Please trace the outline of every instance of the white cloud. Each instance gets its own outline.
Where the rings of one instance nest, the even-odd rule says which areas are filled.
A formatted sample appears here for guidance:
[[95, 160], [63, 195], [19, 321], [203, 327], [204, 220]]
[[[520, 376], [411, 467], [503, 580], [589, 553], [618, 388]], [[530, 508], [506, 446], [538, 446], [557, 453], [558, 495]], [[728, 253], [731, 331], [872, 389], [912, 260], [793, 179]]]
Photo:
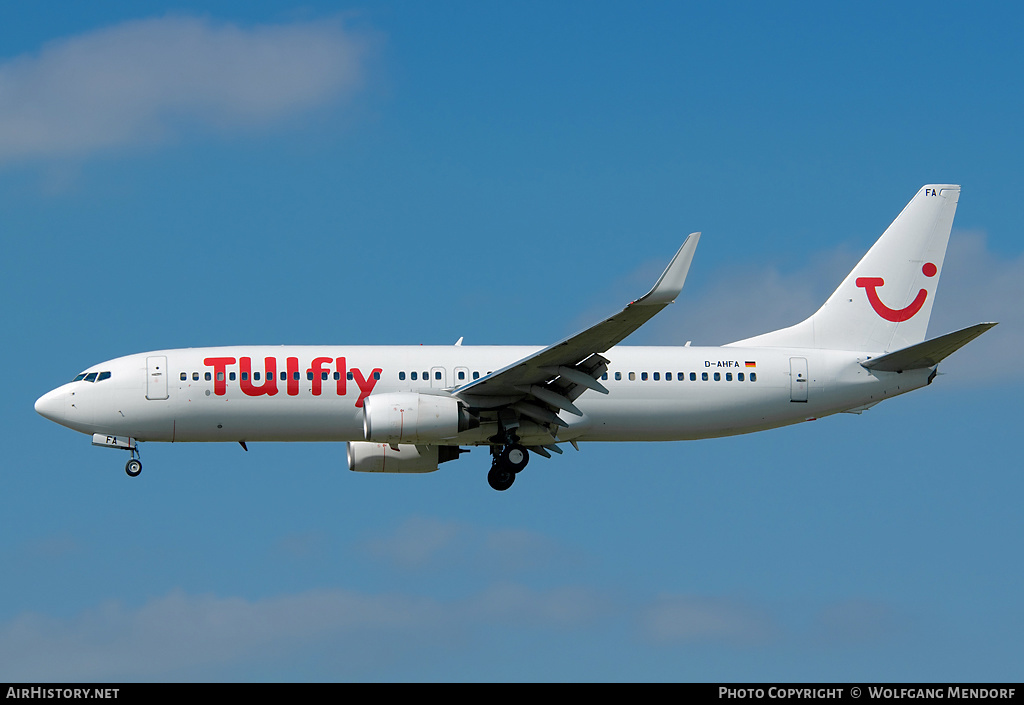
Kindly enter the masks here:
[[246, 28], [189, 17], [167, 17], [129, 22], [46, 44], [38, 54], [20, 56], [0, 63], [0, 164], [42, 157], [86, 155], [112, 147], [160, 142], [192, 124], [231, 129], [265, 125], [349, 95], [362, 84], [368, 41], [344, 29], [337, 20]]
[[14, 682], [67, 680], [172, 678], [177, 675], [270, 662], [284, 664], [312, 648], [330, 653], [327, 669], [350, 669], [352, 665], [338, 662], [359, 653], [387, 653], [391, 659], [415, 659], [426, 645], [441, 650], [465, 643], [465, 635], [509, 626], [539, 629], [573, 629], [588, 624], [602, 614], [607, 602], [586, 588], [560, 588], [542, 591], [504, 583], [461, 600], [447, 601], [403, 594], [368, 595], [339, 589], [313, 591], [258, 600], [235, 597], [195, 596], [176, 591], [133, 609], [112, 601], [65, 620], [27, 613], [0, 627], [0, 679]]
[[458, 564], [470, 564], [477, 568], [500, 574], [509, 574], [527, 570], [578, 563], [583, 558], [555, 545], [545, 537], [530, 531], [506, 529], [484, 529], [429, 517], [412, 517], [396, 527], [389, 535], [377, 536], [366, 541], [362, 546], [368, 555], [401, 570], [443, 570]]
[[0, 625], [0, 679], [13, 682], [54, 681], [195, 679], [197, 674], [263, 671], [266, 664], [274, 664], [269, 678], [287, 677], [308, 654], [318, 654], [317, 677], [365, 678], [380, 672], [382, 657], [387, 664], [422, 659], [425, 653], [448, 660], [447, 652], [473, 650], [502, 638], [503, 630], [528, 630], [541, 640], [554, 633], [595, 635], [618, 626], [622, 617], [639, 627], [641, 639], [649, 645], [671, 648], [685, 643], [758, 645], [774, 638], [769, 620], [756, 610], [734, 601], [671, 595], [640, 605], [587, 586], [553, 586], [543, 590], [515, 583], [497, 583], [457, 600], [446, 600], [403, 593], [369, 594], [340, 589], [317, 590], [260, 599], [187, 594], [177, 590], [132, 609], [118, 602], [104, 603], [72, 617], [58, 618], [29, 613]]
[[390, 535], [377, 537], [368, 540], [363, 547], [371, 556], [406, 570], [417, 570], [436, 564], [440, 555], [454, 548], [463, 548], [462, 544], [465, 532], [459, 523], [421, 517], [412, 517], [395, 528]]
[[773, 630], [767, 617], [749, 607], [738, 602], [724, 599], [684, 595], [663, 595], [643, 612], [640, 619], [641, 632], [645, 638], [658, 643], [714, 642], [738, 645], [750, 645], [763, 642], [771, 636]]
[[0, 679], [15, 681], [33, 681], [150, 678], [192, 668], [222, 666], [275, 654], [282, 655], [327, 638], [347, 634], [357, 643], [363, 634], [398, 629], [413, 633], [438, 626], [445, 615], [442, 605], [429, 600], [402, 596], [370, 596], [339, 590], [325, 590], [254, 601], [210, 596], [192, 596], [176, 591], [133, 610], [118, 603], [108, 603], [69, 619], [57, 619], [26, 614], [0, 627]]

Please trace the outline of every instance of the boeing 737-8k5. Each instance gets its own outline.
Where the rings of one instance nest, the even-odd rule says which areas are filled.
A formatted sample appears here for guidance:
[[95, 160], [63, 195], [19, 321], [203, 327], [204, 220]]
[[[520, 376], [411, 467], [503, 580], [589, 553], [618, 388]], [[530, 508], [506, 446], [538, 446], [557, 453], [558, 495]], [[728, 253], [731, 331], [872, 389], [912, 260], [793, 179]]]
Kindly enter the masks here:
[[455, 346], [244, 346], [167, 350], [130, 355], [92, 366], [36, 401], [35, 410], [50, 420], [92, 436], [93, 445], [125, 449], [131, 453], [125, 472], [134, 477], [142, 471], [137, 449], [140, 441], [194, 442], [347, 441], [350, 471], [429, 473], [466, 451], [461, 446], [489, 446], [492, 458], [488, 481], [497, 490], [508, 489], [533, 454], [546, 457], [562, 452], [561, 444], [597, 441], [665, 441], [727, 436], [779, 427], [840, 412], [859, 412], [891, 397], [931, 384], [940, 361], [996, 324], [982, 323], [929, 340], [925, 336], [961, 187], [954, 185], [924, 185], [818, 312], [794, 326], [718, 347], [628, 347], [619, 343], [675, 299], [683, 286], [700, 234], [689, 235], [651, 291], [606, 320], [549, 347]]

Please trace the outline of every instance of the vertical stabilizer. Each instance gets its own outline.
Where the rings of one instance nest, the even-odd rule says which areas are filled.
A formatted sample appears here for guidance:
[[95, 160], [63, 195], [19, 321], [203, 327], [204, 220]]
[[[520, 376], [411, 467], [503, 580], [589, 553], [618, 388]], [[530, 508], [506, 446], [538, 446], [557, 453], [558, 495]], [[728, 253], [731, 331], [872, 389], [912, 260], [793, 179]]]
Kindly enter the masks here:
[[794, 326], [733, 343], [738, 346], [797, 347], [888, 352], [921, 342], [925, 337], [960, 191], [959, 185], [925, 185], [915, 196], [825, 303], [813, 316]]

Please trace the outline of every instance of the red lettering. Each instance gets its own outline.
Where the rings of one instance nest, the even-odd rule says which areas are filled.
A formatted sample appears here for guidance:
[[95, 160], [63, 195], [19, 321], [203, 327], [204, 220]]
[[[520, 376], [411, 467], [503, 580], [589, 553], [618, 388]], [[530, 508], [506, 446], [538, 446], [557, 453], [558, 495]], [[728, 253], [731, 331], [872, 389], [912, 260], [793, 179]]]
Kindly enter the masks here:
[[346, 357], [341, 357], [336, 359], [336, 370], [338, 375], [337, 386], [337, 394], [340, 396], [345, 396], [347, 392], [347, 378]]
[[370, 378], [365, 380], [359, 368], [352, 368], [352, 372], [356, 383], [360, 390], [360, 394], [355, 404], [356, 408], [362, 408], [364, 400], [372, 391], [382, 370], [381, 368], [375, 368], [369, 377]]
[[[311, 395], [319, 396], [323, 395], [324, 379], [331, 371], [332, 364], [337, 377], [336, 384], [337, 396], [347, 396], [347, 383], [350, 373], [359, 390], [359, 395], [355, 402], [356, 408], [361, 408], [366, 397], [371, 394], [383, 369], [375, 367], [367, 377], [357, 368], [348, 369], [346, 357], [315, 357], [306, 371], [311, 381]], [[277, 376], [277, 359], [273, 357], [264, 357], [265, 377], [261, 384], [254, 384], [251, 357], [242, 357], [237, 360], [239, 365], [241, 391], [248, 396], [275, 396], [279, 391]], [[235, 357], [212, 357], [204, 359], [204, 365], [213, 369], [214, 393], [220, 397], [226, 394], [228, 372], [227, 368], [237, 362]], [[300, 392], [300, 382], [296, 378], [300, 370], [298, 357], [286, 357], [286, 391], [289, 396], [297, 396]]]
[[286, 358], [287, 372], [287, 394], [291, 396], [296, 396], [299, 392], [299, 386], [298, 373], [299, 371], [298, 358], [292, 357]]
[[204, 358], [204, 365], [213, 367], [214, 375], [214, 391], [215, 395], [226, 395], [226, 366], [233, 365], [236, 361], [234, 357], [218, 357], [216, 358]]
[[312, 377], [312, 395], [319, 396], [322, 392], [322, 384], [324, 373], [326, 370], [322, 367], [324, 363], [329, 363], [333, 362], [333, 358], [327, 357], [318, 357], [313, 359], [311, 366], [307, 371]]
[[251, 380], [251, 358], [247, 357], [241, 357], [239, 361], [241, 374], [240, 386], [243, 393], [249, 396], [259, 396], [264, 395], [273, 396], [278, 393], [276, 375], [276, 358], [272, 357], [266, 357], [265, 362], [266, 370], [265, 379], [262, 385], [258, 386], [254, 385]]

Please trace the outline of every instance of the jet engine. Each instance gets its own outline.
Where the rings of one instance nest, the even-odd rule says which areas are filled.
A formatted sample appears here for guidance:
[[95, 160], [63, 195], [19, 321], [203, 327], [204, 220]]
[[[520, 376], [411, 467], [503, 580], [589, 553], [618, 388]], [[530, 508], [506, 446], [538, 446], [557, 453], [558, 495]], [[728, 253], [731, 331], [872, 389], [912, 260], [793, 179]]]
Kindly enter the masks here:
[[396, 444], [427, 443], [453, 438], [460, 432], [479, 426], [479, 420], [469, 414], [458, 400], [451, 397], [413, 393], [387, 393], [367, 396], [363, 406], [364, 428], [364, 439], [371, 442]]
[[436, 471], [440, 463], [459, 458], [460, 451], [459, 447], [402, 444], [394, 446], [384, 443], [360, 442], [349, 442], [347, 451], [349, 470], [359, 472], [406, 473], [424, 473]]

